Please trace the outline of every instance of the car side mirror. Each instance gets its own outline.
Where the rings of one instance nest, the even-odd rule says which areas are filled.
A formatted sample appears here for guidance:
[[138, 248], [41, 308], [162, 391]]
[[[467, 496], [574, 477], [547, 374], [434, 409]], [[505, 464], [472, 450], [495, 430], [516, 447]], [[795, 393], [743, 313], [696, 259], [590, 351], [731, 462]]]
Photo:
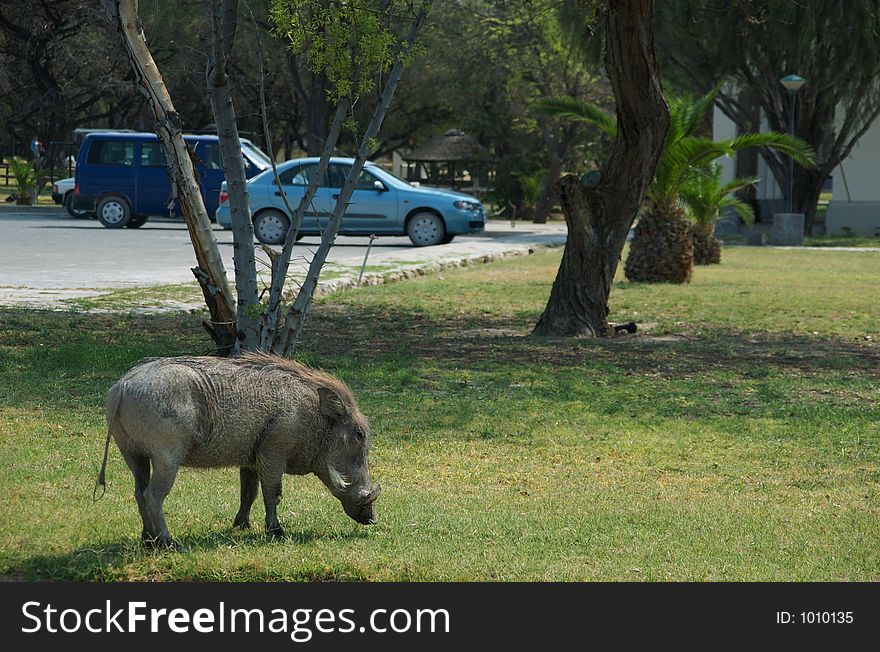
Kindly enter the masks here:
[[387, 190], [385, 186], [381, 181], [377, 180], [376, 179], [373, 183], [373, 189], [380, 192], [383, 192]]

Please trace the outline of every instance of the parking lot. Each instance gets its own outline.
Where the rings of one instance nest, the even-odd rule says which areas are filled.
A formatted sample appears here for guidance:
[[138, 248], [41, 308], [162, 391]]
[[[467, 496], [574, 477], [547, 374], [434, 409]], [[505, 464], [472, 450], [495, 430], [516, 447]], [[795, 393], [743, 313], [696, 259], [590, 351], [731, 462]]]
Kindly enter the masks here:
[[[95, 220], [71, 218], [64, 210], [56, 207], [19, 208], [5, 206], [0, 209], [0, 304], [34, 303], [33, 297], [65, 297], [86, 296], [103, 289], [193, 282], [191, 269], [196, 263], [186, 227], [181, 220], [152, 219], [139, 229], [107, 229]], [[374, 242], [369, 259], [369, 265], [400, 263], [414, 266], [423, 261], [496, 252], [516, 247], [564, 242], [564, 225], [519, 225], [514, 230], [505, 222], [491, 225], [485, 234], [457, 237], [452, 244], [422, 248], [414, 248], [407, 237], [381, 237]], [[329, 266], [356, 267], [362, 263], [368, 245], [368, 238], [340, 236], [330, 253]], [[295, 247], [292, 273], [303, 272], [319, 242], [318, 238], [305, 238]], [[233, 278], [232, 233], [215, 226], [215, 232], [229, 278]], [[258, 268], [265, 269], [266, 255], [257, 248]]]

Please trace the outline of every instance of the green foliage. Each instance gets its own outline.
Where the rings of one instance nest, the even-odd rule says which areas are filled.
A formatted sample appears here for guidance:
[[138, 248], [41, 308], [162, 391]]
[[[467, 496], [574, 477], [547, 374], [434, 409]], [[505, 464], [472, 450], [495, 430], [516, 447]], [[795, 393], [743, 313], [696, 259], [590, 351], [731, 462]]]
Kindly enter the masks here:
[[275, 34], [289, 40], [291, 50], [298, 55], [306, 55], [314, 72], [325, 74], [332, 84], [328, 92], [330, 100], [337, 102], [344, 97], [356, 97], [374, 89], [375, 74], [387, 72], [391, 65], [398, 39], [389, 25], [390, 11], [394, 3], [383, 9], [373, 0], [271, 0], [270, 16], [275, 28]]
[[36, 161], [30, 161], [20, 157], [13, 157], [8, 165], [10, 171], [15, 179], [18, 187], [18, 193], [17, 202], [30, 204], [34, 199], [39, 181], [39, 172]]
[[523, 199], [523, 203], [528, 206], [534, 207], [538, 200], [543, 184], [546, 172], [543, 170], [539, 170], [530, 174], [521, 172], [515, 172], [514, 175], [519, 181]]
[[711, 167], [691, 176], [682, 187], [682, 196], [689, 209], [688, 215], [696, 224], [704, 226], [714, 226], [723, 210], [728, 207], [733, 208], [746, 224], [754, 223], [754, 212], [751, 206], [732, 194], [737, 191], [753, 185], [757, 182], [757, 178], [738, 178], [726, 184], [721, 183], [722, 168], [716, 164]]
[[[768, 148], [789, 156], [805, 167], [814, 166], [814, 154], [811, 147], [799, 138], [777, 132], [766, 132], [741, 135], [731, 139], [716, 141], [698, 134], [721, 87], [717, 87], [700, 98], [679, 97], [669, 100], [670, 124], [654, 178], [646, 193], [647, 200], [658, 206], [671, 206], [678, 202], [684, 187], [691, 179], [704, 173], [704, 168], [720, 157], [733, 154], [738, 150], [750, 147]], [[610, 136], [616, 136], [616, 120], [613, 116], [594, 104], [575, 101], [565, 97], [546, 98], [536, 104], [536, 110], [595, 125]]]

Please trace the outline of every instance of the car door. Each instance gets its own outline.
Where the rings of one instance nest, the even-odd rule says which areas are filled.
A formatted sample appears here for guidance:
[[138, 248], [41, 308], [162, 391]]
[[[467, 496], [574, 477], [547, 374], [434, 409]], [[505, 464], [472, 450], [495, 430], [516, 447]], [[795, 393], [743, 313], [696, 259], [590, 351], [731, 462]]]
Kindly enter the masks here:
[[[394, 232], [396, 225], [398, 213], [397, 191], [383, 182], [367, 168], [361, 171], [347, 208], [340, 228], [340, 232], [365, 234]], [[331, 164], [330, 171], [331, 200], [334, 206], [340, 191], [351, 169], [351, 165], [343, 164]]]
[[160, 141], [156, 140], [141, 140], [139, 149], [137, 171], [137, 204], [134, 208], [136, 214], [158, 216], [169, 215], [168, 205], [170, 197], [170, 186]]
[[[310, 204], [305, 211], [301, 228], [302, 233], [313, 234], [320, 233], [327, 225], [332, 208], [330, 196], [331, 190], [327, 186], [326, 177], [321, 182]], [[278, 175], [290, 206], [295, 210], [299, 204], [307, 188], [310, 176], [317, 167], [317, 162], [311, 162], [291, 166]], [[271, 205], [287, 215], [287, 210], [280, 192], [276, 186], [272, 184], [270, 193]]]

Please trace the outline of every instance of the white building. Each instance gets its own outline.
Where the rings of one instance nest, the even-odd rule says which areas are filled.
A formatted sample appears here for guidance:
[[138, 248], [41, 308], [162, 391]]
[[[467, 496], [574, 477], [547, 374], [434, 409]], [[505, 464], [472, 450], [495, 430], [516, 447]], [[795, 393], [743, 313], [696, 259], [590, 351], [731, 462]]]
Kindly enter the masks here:
[[[880, 121], [876, 121], [855, 146], [851, 154], [832, 174], [833, 182], [832, 197], [828, 205], [825, 223], [826, 233], [830, 235], [845, 235], [880, 236], [880, 140]], [[759, 178], [754, 198], [757, 203], [761, 222], [771, 222], [773, 213], [785, 211], [784, 196], [769, 167], [759, 153], [742, 151], [737, 159], [723, 158], [718, 161], [723, 166], [722, 182], [726, 183], [736, 177], [753, 176]], [[737, 136], [736, 126], [716, 105], [714, 109], [713, 136], [717, 141]], [[762, 119], [761, 130], [768, 130], [766, 120]]]

